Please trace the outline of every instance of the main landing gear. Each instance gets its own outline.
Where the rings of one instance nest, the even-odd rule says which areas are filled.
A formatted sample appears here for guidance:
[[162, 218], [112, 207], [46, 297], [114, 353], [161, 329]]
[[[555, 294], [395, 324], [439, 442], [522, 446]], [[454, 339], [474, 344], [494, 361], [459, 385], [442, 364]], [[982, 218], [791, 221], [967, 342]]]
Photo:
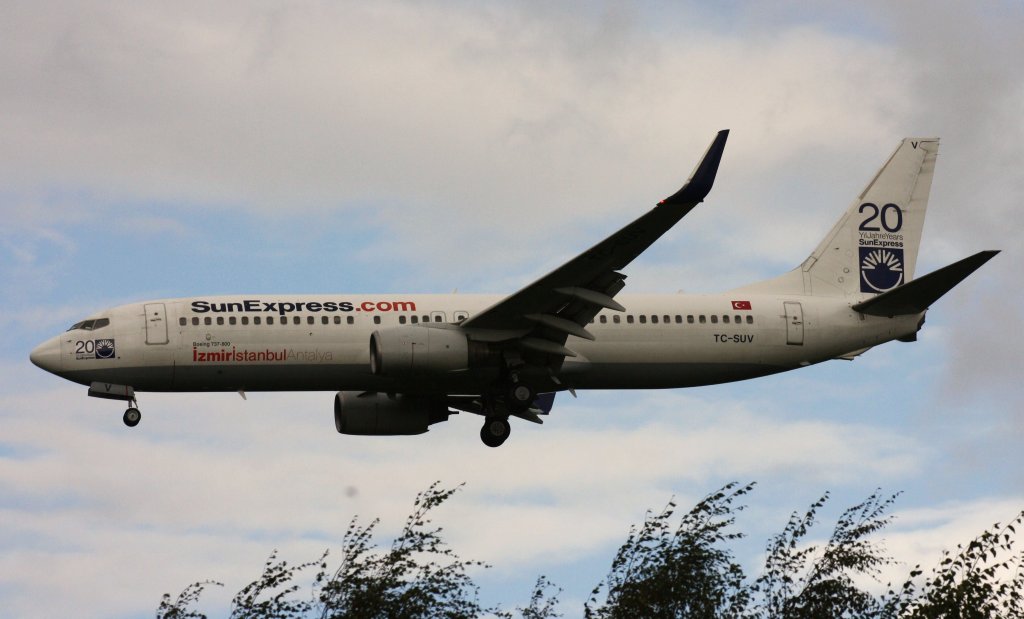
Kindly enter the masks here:
[[525, 411], [530, 407], [534, 400], [536, 395], [533, 389], [522, 383], [516, 383], [512, 384], [507, 391], [506, 398], [506, 403], [511, 410], [518, 413]]
[[536, 392], [533, 387], [519, 380], [518, 374], [512, 371], [505, 381], [503, 388], [500, 383], [492, 394], [483, 398], [482, 414], [486, 417], [480, 432], [481, 441], [489, 447], [499, 447], [509, 438], [510, 431], [509, 416], [522, 417], [532, 406], [537, 396]]
[[496, 416], [486, 417], [485, 422], [480, 432], [480, 436], [483, 443], [489, 447], [498, 447], [502, 445], [508, 437], [510, 433], [510, 425], [507, 417]]

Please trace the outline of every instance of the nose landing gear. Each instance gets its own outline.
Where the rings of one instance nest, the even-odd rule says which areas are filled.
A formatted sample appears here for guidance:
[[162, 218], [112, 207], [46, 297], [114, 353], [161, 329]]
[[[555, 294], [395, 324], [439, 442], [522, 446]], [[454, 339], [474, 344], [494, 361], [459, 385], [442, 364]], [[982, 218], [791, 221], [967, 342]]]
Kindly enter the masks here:
[[127, 402], [129, 407], [125, 412], [123, 416], [123, 421], [126, 426], [131, 427], [137, 426], [141, 419], [141, 415], [135, 395], [135, 390], [130, 386], [95, 381], [91, 383], [88, 392], [88, 396], [93, 397], [123, 401]]
[[133, 406], [126, 410], [123, 416], [123, 421], [126, 426], [131, 427], [135, 427], [141, 421], [141, 413], [139, 409]]

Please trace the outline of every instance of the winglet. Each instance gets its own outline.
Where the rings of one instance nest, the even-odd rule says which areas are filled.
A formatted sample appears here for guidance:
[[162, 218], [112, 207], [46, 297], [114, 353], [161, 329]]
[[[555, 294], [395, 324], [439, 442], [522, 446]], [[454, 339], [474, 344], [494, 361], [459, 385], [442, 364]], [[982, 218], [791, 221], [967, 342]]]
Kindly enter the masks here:
[[933, 303], [997, 254], [998, 250], [989, 250], [978, 253], [930, 273], [851, 307], [855, 310], [870, 315], [890, 317], [900, 315], [911, 315], [925, 311]]
[[700, 162], [694, 170], [685, 185], [673, 195], [663, 200], [659, 204], [663, 205], [679, 202], [689, 202], [693, 203], [702, 201], [709, 193], [714, 183], [724, 150], [725, 144], [729, 134], [729, 130], [720, 130], [710, 145]]

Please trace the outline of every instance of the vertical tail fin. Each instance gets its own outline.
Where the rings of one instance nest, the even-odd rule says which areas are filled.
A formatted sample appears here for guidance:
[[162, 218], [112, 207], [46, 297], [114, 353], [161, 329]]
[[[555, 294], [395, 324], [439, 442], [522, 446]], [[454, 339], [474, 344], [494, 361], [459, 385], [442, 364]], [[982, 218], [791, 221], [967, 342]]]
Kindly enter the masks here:
[[800, 268], [805, 293], [829, 296], [854, 296], [883, 293], [911, 280], [914, 272], [938, 149], [938, 138], [906, 138]]

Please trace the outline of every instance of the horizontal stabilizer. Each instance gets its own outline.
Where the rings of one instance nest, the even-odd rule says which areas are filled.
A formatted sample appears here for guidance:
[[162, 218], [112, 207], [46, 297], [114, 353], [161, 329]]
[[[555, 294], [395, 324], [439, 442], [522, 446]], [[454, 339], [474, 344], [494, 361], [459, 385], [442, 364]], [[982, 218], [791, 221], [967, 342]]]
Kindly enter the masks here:
[[894, 289], [852, 306], [854, 310], [869, 315], [891, 317], [899, 315], [910, 315], [923, 312], [932, 304], [998, 253], [998, 250], [987, 250], [976, 254], [911, 281]]

